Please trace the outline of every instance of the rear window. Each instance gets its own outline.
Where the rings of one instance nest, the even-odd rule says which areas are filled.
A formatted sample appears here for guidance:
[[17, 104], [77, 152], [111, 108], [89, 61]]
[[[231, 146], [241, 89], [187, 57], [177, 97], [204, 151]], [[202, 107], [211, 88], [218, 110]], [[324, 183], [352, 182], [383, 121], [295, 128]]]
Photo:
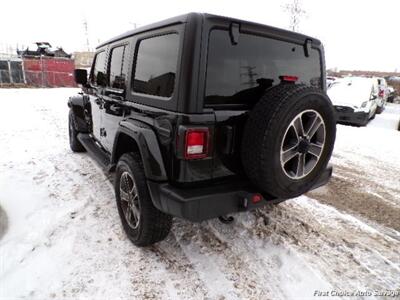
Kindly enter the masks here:
[[238, 44], [232, 45], [228, 30], [212, 30], [210, 34], [209, 43], [205, 100], [205, 106], [228, 105], [236, 104], [245, 105], [253, 105], [262, 95], [266, 89], [280, 83], [280, 76], [286, 75], [298, 77], [297, 83], [321, 88], [321, 71], [320, 54], [318, 50], [312, 48], [308, 57], [305, 56], [303, 46], [287, 42], [249, 34], [240, 34]]

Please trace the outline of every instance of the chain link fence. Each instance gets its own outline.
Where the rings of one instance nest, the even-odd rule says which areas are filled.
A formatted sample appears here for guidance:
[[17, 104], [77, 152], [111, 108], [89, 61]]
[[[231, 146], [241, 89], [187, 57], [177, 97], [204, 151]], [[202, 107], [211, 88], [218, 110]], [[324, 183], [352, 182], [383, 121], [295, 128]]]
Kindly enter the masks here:
[[29, 57], [31, 58], [24, 57], [23, 59], [25, 76], [27, 84], [32, 86], [49, 87], [74, 87], [76, 86], [73, 75], [73, 72], [75, 68], [73, 59], [56, 58], [42, 57]]
[[[28, 49], [29, 46], [20, 45], [14, 46], [0, 42], [0, 87], [17, 86], [15, 85], [41, 87], [76, 87], [76, 86], [73, 76], [73, 72], [75, 68], [74, 59], [61, 57], [43, 56], [45, 55], [25, 56], [22, 57], [17, 54], [17, 50]], [[35, 45], [30, 45], [29, 49], [34, 49]]]
[[15, 57], [8, 57], [8, 58], [3, 55], [1, 56], [0, 57], [0, 85], [18, 84], [22, 84], [26, 83], [25, 80], [23, 65], [22, 59]]

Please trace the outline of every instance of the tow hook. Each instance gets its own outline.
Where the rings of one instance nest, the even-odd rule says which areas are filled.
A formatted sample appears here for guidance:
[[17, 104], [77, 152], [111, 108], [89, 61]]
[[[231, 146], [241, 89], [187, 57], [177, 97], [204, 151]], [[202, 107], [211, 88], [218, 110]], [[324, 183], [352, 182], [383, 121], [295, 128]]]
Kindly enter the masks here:
[[230, 224], [234, 221], [234, 217], [232, 216], [219, 216], [218, 218], [220, 222], [226, 224]]

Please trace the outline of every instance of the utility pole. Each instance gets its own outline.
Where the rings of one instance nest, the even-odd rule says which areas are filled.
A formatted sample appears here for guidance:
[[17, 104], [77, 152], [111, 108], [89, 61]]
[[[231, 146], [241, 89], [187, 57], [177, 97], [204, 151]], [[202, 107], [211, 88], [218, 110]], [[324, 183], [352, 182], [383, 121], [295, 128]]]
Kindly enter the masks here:
[[89, 36], [88, 31], [88, 25], [87, 20], [88, 19], [84, 18], [83, 24], [85, 32], [86, 42], [87, 51], [90, 52]]
[[40, 54], [41, 71], [41, 78], [42, 84], [42, 88], [45, 87], [44, 82], [44, 73], [45, 75], [44, 71], [43, 56], [43, 54]]
[[245, 76], [249, 78], [249, 81], [242, 83], [242, 85], [249, 85], [252, 87], [256, 85], [256, 79], [255, 79], [258, 74], [253, 71], [253, 70], [257, 68], [254, 66], [242, 66], [241, 68], [246, 70], [244, 72], [240, 74], [240, 77]]
[[283, 6], [284, 11], [288, 13], [290, 18], [290, 29], [293, 31], [298, 32], [299, 28], [300, 19], [304, 16], [306, 16], [306, 11], [302, 9], [301, 3], [300, 0], [291, 0], [291, 2]]
[[129, 24], [133, 25], [133, 27], [135, 30], [138, 26], [138, 23], [134, 22], [129, 22]]

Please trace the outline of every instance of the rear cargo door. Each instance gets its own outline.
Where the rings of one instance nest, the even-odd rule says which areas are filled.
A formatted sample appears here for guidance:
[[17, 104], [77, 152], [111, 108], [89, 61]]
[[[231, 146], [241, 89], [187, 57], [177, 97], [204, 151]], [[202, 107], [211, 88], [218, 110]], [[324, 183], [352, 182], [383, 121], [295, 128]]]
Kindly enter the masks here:
[[[236, 172], [240, 171], [240, 150], [243, 131], [248, 113], [270, 87], [281, 84], [281, 78], [295, 78], [296, 83], [316, 87], [322, 89], [321, 55], [318, 49], [311, 48], [305, 51], [306, 40], [299, 43], [288, 42], [246, 32], [241, 32], [236, 35], [230, 34], [229, 30], [219, 29], [214, 29], [210, 31], [207, 59], [207, 72], [204, 104], [205, 108], [214, 109], [216, 124], [214, 151], [214, 177], [226, 176]], [[255, 145], [244, 145], [249, 148]]]

